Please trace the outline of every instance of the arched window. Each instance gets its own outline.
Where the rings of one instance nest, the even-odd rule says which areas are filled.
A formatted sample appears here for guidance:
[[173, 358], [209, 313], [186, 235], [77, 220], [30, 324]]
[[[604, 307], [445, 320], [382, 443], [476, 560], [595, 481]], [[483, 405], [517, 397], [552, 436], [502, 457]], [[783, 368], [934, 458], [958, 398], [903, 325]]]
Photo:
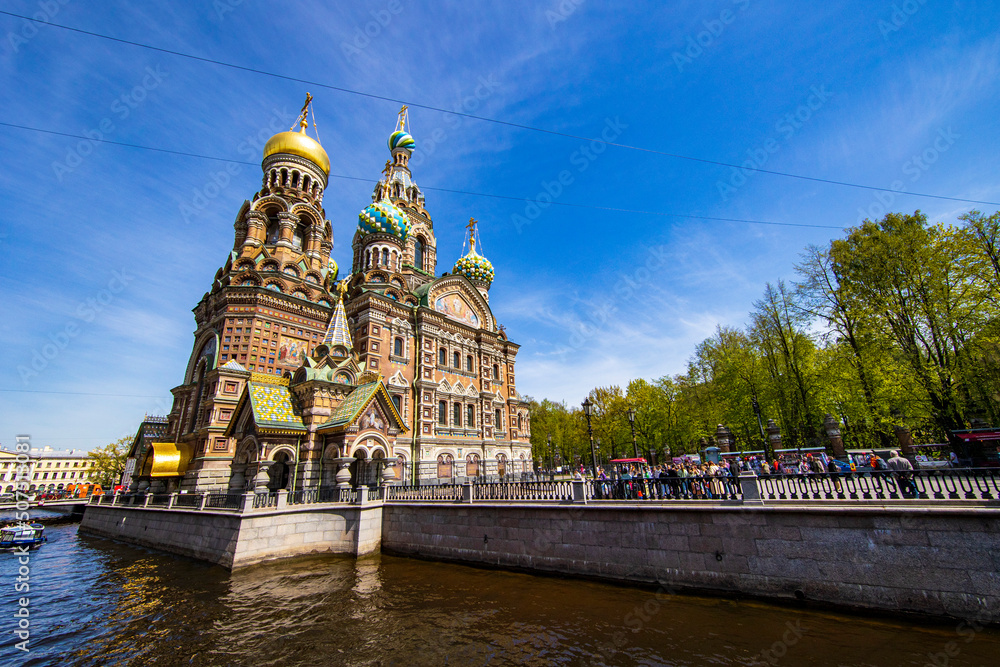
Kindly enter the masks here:
[[293, 247], [297, 250], [302, 250], [307, 232], [307, 227], [305, 223], [299, 222], [295, 227], [293, 234]]
[[447, 426], [447, 405], [446, 401], [439, 401], [438, 408], [438, 424], [443, 426]]
[[382, 266], [388, 268], [389, 266], [389, 250], [386, 248], [382, 248]]
[[497, 430], [502, 430], [502, 414], [500, 409], [495, 409], [495, 426]]
[[471, 355], [467, 355], [466, 360], [466, 371], [471, 372], [473, 371], [473, 358]]
[[438, 365], [445, 366], [447, 362], [447, 353], [445, 348], [440, 348], [438, 356]]
[[499, 367], [496, 363], [493, 366], [493, 379], [500, 381]]
[[265, 243], [268, 245], [272, 245], [276, 244], [280, 237], [280, 225], [277, 213], [269, 213], [268, 217], [266, 237]]
[[398, 357], [403, 357], [403, 340], [399, 337], [394, 338], [393, 350], [393, 354]]
[[424, 270], [424, 241], [419, 237], [415, 240], [414, 251], [414, 266], [419, 269]]
[[392, 402], [398, 414], [402, 415], [401, 396], [395, 394], [391, 396]]
[[453, 426], [460, 427], [462, 426], [461, 419], [461, 404], [457, 402], [453, 404]]
[[467, 428], [475, 428], [475, 407], [472, 405], [468, 405], [466, 408], [466, 424]]
[[461, 354], [456, 350], [453, 354], [453, 367], [457, 369], [461, 367], [460, 360], [461, 362]]

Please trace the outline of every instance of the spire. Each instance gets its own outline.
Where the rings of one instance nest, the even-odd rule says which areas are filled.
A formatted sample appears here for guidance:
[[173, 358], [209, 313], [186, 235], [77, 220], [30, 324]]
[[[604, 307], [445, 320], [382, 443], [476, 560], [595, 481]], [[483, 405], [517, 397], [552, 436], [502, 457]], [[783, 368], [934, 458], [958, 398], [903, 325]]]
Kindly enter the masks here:
[[343, 300], [344, 295], [347, 290], [347, 281], [345, 280], [337, 284], [337, 290], [339, 295], [338, 300], [323, 341], [331, 350], [336, 346], [344, 346], [349, 352], [353, 350], [353, 344], [347, 322], [347, 318]]

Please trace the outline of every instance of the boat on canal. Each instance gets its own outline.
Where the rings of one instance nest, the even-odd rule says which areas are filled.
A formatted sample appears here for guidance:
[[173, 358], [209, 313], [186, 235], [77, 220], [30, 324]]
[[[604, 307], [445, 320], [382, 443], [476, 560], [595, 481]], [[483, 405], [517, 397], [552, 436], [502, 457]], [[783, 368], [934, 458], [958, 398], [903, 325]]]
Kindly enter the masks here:
[[36, 548], [48, 540], [44, 533], [44, 525], [37, 523], [30, 524], [17, 524], [4, 527], [0, 530], [0, 550], [6, 550], [23, 547]]

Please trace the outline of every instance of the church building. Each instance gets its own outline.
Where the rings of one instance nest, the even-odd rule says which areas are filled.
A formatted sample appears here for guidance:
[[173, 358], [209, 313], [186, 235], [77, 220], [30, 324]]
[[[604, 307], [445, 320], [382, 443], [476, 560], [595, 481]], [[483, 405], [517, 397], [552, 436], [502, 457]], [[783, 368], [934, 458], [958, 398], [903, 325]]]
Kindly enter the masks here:
[[495, 269], [484, 256], [475, 219], [467, 223], [468, 252], [457, 254], [452, 270], [438, 275], [434, 224], [408, 165], [416, 143], [407, 130], [407, 108], [403, 107], [388, 141], [390, 157], [368, 205], [361, 212], [353, 235], [351, 272], [342, 278], [332, 257], [333, 227], [322, 208], [330, 171], [329, 157], [319, 142], [307, 133], [312, 96], [308, 96], [295, 128], [273, 136], [264, 147], [262, 188], [236, 214], [234, 246], [194, 311], [196, 326], [193, 351], [158, 443], [139, 438], [129, 455], [135, 472], [131, 487], [158, 491], [293, 490], [335, 486], [337, 473], [349, 469], [353, 484], [373, 482], [378, 475], [406, 483], [513, 477], [532, 471], [528, 404], [516, 391], [515, 359], [519, 348], [495, 319], [488, 300]]

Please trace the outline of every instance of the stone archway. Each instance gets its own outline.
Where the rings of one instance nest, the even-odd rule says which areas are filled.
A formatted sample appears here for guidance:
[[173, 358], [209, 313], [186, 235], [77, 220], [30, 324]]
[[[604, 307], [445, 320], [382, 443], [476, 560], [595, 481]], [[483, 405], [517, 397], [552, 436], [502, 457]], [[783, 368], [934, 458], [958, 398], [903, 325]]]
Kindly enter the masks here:
[[273, 463], [268, 469], [269, 482], [267, 486], [269, 491], [287, 490], [292, 480], [292, 467], [293, 459], [286, 451], [278, 451], [273, 457]]

